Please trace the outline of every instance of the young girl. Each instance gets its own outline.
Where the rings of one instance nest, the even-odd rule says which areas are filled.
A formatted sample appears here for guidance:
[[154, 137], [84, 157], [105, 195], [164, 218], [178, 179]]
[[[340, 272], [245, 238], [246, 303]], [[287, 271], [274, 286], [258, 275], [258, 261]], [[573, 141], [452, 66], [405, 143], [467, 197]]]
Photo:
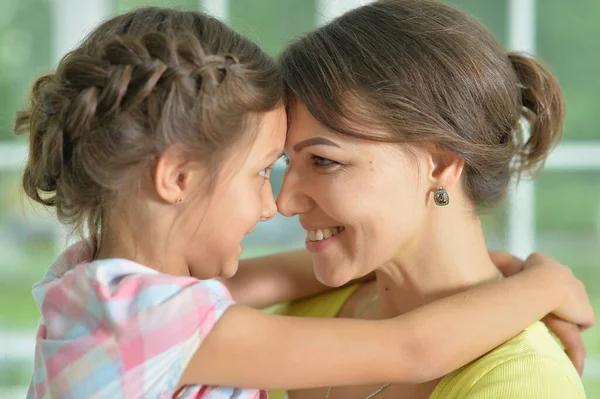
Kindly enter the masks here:
[[280, 155], [285, 142], [286, 116], [282, 102], [282, 80], [275, 62], [252, 43], [214, 19], [198, 13], [150, 8], [119, 16], [99, 26], [83, 44], [63, 59], [55, 72], [40, 78], [34, 85], [30, 107], [18, 115], [16, 133], [30, 133], [30, 152], [22, 183], [29, 198], [56, 209], [59, 220], [90, 236], [86, 242], [72, 247], [59, 257], [33, 292], [42, 314], [35, 351], [35, 366], [29, 398], [172, 398], [265, 398], [267, 388], [297, 388], [387, 381], [418, 382], [440, 377], [491, 349], [550, 311], [576, 324], [590, 324], [594, 318], [581, 284], [564, 267], [551, 262], [533, 267], [518, 276], [439, 301], [398, 318], [380, 321], [302, 319], [271, 315], [233, 303], [227, 290], [215, 277], [226, 278], [236, 273], [242, 238], [260, 221], [270, 219], [277, 212], [269, 181], [269, 168]]

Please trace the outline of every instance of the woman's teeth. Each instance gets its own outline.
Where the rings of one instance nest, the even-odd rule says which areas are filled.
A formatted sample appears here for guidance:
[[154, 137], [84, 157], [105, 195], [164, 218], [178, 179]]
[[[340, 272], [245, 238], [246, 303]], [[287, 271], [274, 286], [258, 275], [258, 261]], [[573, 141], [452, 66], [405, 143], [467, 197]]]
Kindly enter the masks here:
[[343, 231], [345, 227], [339, 226], [341, 227], [335, 227], [320, 229], [311, 230], [307, 230], [306, 233], [307, 240], [312, 241], [321, 241], [327, 239], [336, 235]]

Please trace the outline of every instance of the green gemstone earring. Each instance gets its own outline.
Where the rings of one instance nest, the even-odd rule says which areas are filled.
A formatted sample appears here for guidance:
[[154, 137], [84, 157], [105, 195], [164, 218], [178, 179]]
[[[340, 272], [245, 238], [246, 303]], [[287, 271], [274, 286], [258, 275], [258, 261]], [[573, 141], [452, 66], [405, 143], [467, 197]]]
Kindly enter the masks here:
[[433, 195], [435, 204], [439, 206], [447, 206], [449, 203], [449, 195], [447, 191], [443, 188], [441, 187], [435, 191]]

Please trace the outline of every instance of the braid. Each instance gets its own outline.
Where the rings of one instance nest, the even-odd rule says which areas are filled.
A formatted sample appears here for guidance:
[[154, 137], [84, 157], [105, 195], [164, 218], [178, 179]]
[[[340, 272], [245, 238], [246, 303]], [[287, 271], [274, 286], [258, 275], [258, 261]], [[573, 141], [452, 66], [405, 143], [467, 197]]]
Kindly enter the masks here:
[[75, 135], [90, 128], [95, 119], [111, 116], [120, 111], [126, 112], [136, 108], [145, 101], [159, 84], [167, 90], [175, 84], [191, 79], [195, 81], [190, 95], [197, 95], [197, 90], [209, 91], [220, 85], [231, 70], [231, 65], [240, 63], [231, 55], [205, 55], [197, 38], [192, 36], [178, 42], [169, 39], [161, 33], [150, 33], [139, 39], [132, 37], [116, 37], [107, 44], [100, 59], [83, 54], [71, 54], [57, 77], [59, 83], [78, 93], [67, 113], [68, 119], [65, 124], [69, 132]]

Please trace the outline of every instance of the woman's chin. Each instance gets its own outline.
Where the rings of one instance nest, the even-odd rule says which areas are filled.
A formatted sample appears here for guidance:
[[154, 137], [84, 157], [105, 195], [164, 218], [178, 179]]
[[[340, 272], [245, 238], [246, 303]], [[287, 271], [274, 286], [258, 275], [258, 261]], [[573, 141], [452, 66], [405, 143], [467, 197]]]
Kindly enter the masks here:
[[338, 268], [334, 268], [325, 266], [321, 267], [317, 264], [313, 262], [313, 267], [314, 273], [318, 281], [324, 285], [334, 288], [343, 286], [353, 279], [351, 277], [348, 273], [346, 273], [342, 270], [338, 270]]

